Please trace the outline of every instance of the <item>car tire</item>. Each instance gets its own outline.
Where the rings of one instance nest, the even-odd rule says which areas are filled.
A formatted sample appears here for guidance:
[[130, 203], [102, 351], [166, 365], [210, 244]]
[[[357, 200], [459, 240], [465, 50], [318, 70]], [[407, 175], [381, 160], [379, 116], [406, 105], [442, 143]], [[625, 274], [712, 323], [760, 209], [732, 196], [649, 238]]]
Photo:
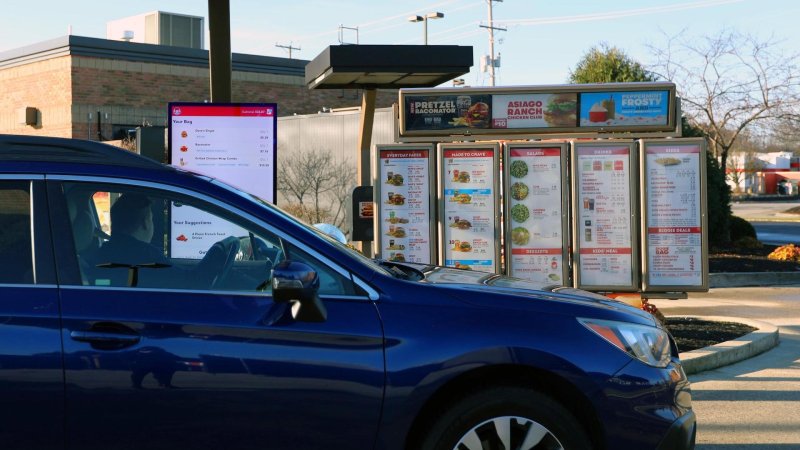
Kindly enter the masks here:
[[436, 421], [430, 429], [420, 448], [424, 450], [481, 450], [485, 448], [504, 448], [508, 450], [551, 449], [576, 450], [588, 450], [592, 448], [586, 432], [576, 418], [563, 406], [549, 396], [529, 388], [504, 386], [487, 389], [473, 394], [451, 405]]

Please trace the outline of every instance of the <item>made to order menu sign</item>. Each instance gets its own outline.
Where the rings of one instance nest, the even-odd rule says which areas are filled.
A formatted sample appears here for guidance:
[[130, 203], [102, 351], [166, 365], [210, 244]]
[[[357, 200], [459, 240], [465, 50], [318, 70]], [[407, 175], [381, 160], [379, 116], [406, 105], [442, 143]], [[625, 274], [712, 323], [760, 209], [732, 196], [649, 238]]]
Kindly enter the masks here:
[[499, 146], [495, 144], [440, 144], [439, 149], [439, 219], [441, 264], [447, 266], [489, 272], [499, 272], [500, 264], [499, 213], [498, 209], [499, 197], [499, 181], [496, 175], [499, 171]]
[[[277, 108], [275, 104], [168, 103], [169, 131], [168, 135], [170, 163], [175, 166], [212, 177], [271, 202], [275, 203]], [[209, 249], [217, 240], [242, 231], [233, 229], [223, 221], [186, 207], [173, 207], [171, 231], [172, 257], [200, 258], [204, 249]]]
[[431, 197], [433, 182], [434, 149], [432, 145], [400, 145], [376, 145], [373, 173], [378, 177], [373, 180], [374, 193], [378, 214], [375, 223], [375, 237], [376, 253], [380, 258], [398, 262], [435, 263], [435, 250], [433, 208]]
[[707, 290], [707, 245], [704, 232], [706, 217], [706, 209], [704, 192], [705, 180], [705, 142], [701, 139], [675, 139], [671, 140], [642, 141], [643, 194], [642, 199], [644, 215], [643, 237], [645, 254], [644, 263], [644, 291], [687, 290]]
[[565, 284], [568, 279], [567, 249], [568, 237], [566, 169], [567, 144], [540, 144], [528, 143], [524, 144], [507, 144], [505, 148], [504, 165], [505, 235], [507, 272], [510, 276], [550, 284]]
[[577, 287], [593, 290], [635, 291], [639, 289], [638, 270], [638, 251], [634, 231], [634, 215], [637, 206], [635, 202], [638, 176], [633, 155], [634, 143], [627, 141], [605, 141], [601, 143], [573, 142], [573, 232], [577, 267], [575, 281]]

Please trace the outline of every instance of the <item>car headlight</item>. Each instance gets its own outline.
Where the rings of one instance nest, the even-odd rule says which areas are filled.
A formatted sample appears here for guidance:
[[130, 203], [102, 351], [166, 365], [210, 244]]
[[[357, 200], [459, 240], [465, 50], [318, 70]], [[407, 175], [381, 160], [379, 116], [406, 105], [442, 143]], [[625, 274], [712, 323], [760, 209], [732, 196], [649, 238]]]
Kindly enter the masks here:
[[580, 323], [616, 347], [648, 365], [661, 368], [667, 367], [671, 359], [671, 350], [669, 338], [667, 332], [660, 328], [624, 322], [579, 318]]

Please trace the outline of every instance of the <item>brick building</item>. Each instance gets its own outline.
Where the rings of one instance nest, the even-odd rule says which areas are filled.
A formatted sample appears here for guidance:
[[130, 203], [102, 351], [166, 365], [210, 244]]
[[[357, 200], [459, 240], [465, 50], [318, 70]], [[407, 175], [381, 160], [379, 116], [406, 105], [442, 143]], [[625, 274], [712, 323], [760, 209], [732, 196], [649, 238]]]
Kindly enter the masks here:
[[[171, 101], [200, 102], [209, 100], [210, 93], [207, 50], [72, 36], [71, 35], [0, 53], [0, 133], [41, 135], [109, 140], [122, 138], [130, 129], [144, 125], [164, 127], [167, 119], [167, 103]], [[316, 113], [324, 108], [342, 108], [360, 105], [361, 93], [356, 90], [308, 90], [304, 81], [306, 60], [291, 59], [233, 53], [232, 58], [232, 102], [273, 102], [278, 104], [279, 116]], [[396, 101], [396, 91], [378, 91], [376, 107], [386, 107]]]

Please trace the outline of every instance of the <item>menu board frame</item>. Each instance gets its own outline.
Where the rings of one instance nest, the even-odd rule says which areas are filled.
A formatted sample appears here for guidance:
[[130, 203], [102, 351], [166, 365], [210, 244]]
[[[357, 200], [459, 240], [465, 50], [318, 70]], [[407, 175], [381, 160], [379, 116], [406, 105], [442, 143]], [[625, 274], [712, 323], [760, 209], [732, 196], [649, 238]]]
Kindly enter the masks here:
[[[679, 114], [679, 103], [674, 82], [638, 82], [634, 83], [607, 83], [564, 85], [466, 88], [401, 88], [398, 93], [399, 121], [397, 140], [410, 142], [421, 136], [431, 140], [460, 135], [493, 138], [502, 135], [567, 138], [580, 137], [617, 137], [621, 133], [637, 132], [637, 137], [680, 137]], [[589, 112], [594, 103], [602, 104], [607, 110]], [[585, 122], [582, 126], [581, 112], [586, 114]], [[611, 104], [605, 104], [602, 100], [611, 100]]]
[[384, 220], [390, 216], [385, 199], [389, 192], [384, 186], [389, 173], [381, 169], [385, 166], [381, 162], [381, 152], [386, 151], [401, 153], [408, 153], [422, 151], [428, 151], [426, 176], [428, 188], [424, 193], [428, 200], [427, 216], [426, 221], [429, 238], [429, 244], [428, 261], [421, 261], [424, 263], [435, 264], [438, 251], [437, 246], [436, 223], [435, 217], [436, 207], [435, 199], [431, 197], [431, 193], [435, 192], [435, 148], [433, 144], [379, 144], [373, 146], [372, 170], [373, 178], [372, 182], [374, 191], [374, 230], [373, 251], [377, 258], [388, 259], [389, 255], [388, 251], [383, 244], [384, 238], [389, 231], [390, 224]]
[[[511, 216], [513, 196], [511, 187], [517, 182], [511, 173], [511, 167], [513, 163], [511, 155], [514, 150], [554, 150], [559, 152], [558, 159], [561, 166], [558, 170], [560, 191], [559, 210], [561, 237], [560, 254], [561, 260], [561, 280], [557, 281], [552, 279], [544, 280], [531, 280], [536, 281], [567, 285], [570, 280], [569, 246], [570, 242], [569, 197], [569, 167], [568, 162], [569, 142], [528, 142], [524, 143], [508, 143], [504, 145], [503, 164], [504, 209], [505, 213], [504, 223], [505, 249], [505, 261], [506, 273], [510, 276], [515, 276], [522, 278], [514, 273], [515, 259], [513, 253], [514, 242], [513, 231], [516, 226]], [[531, 193], [527, 192], [534, 186], [526, 186], [525, 198], [531, 199]], [[542, 253], [533, 253], [532, 256], [541, 257]], [[530, 236], [532, 246], [534, 244], [534, 236]], [[513, 203], [524, 203], [516, 200]], [[525, 166], [527, 174], [529, 169]]]
[[438, 179], [437, 190], [438, 206], [437, 210], [439, 239], [438, 240], [439, 265], [447, 266], [447, 250], [450, 244], [451, 234], [455, 229], [448, 222], [446, 193], [448, 184], [448, 177], [445, 159], [445, 152], [453, 150], [459, 150], [492, 151], [492, 191], [490, 196], [493, 210], [492, 217], [489, 222], [493, 228], [491, 235], [493, 242], [487, 243], [492, 250], [486, 255], [491, 255], [493, 259], [491, 270], [487, 273], [501, 273], [500, 246], [501, 225], [500, 220], [500, 179], [499, 161], [501, 149], [499, 143], [479, 143], [443, 143], [438, 145], [437, 152]]
[[[640, 288], [640, 267], [638, 238], [639, 234], [637, 227], [640, 226], [638, 193], [640, 173], [638, 168], [637, 143], [630, 140], [605, 140], [601, 141], [573, 141], [571, 145], [572, 229], [573, 243], [572, 241], [574, 276], [574, 287], [594, 291], [617, 292], [638, 292]], [[606, 149], [614, 149], [627, 148], [628, 176], [625, 182], [629, 194], [628, 205], [629, 213], [627, 219], [630, 233], [628, 237], [631, 245], [630, 284], [624, 284], [598, 283], [590, 284], [584, 281], [586, 277], [582, 275], [581, 237], [578, 233], [585, 232], [586, 219], [586, 215], [582, 214], [584, 198], [580, 191], [581, 181], [579, 177], [579, 169], [582, 163], [579, 153], [581, 149]], [[593, 199], [586, 197], [587, 202], [594, 203]]]
[[[708, 252], [708, 221], [707, 202], [706, 141], [702, 138], [683, 138], [679, 139], [649, 139], [640, 141], [641, 192], [641, 230], [643, 276], [642, 285], [642, 292], [673, 292], [677, 291], [686, 292], [708, 291], [709, 287]], [[673, 147], [698, 146], [699, 150], [696, 183], [698, 187], [699, 201], [699, 221], [701, 242], [700, 254], [701, 284], [655, 284], [651, 278], [653, 271], [651, 260], [652, 255], [650, 245], [651, 237], [650, 228], [651, 222], [649, 218], [650, 196], [653, 192], [649, 182], [649, 176], [648, 149], [654, 146], [659, 147], [669, 146]]]

